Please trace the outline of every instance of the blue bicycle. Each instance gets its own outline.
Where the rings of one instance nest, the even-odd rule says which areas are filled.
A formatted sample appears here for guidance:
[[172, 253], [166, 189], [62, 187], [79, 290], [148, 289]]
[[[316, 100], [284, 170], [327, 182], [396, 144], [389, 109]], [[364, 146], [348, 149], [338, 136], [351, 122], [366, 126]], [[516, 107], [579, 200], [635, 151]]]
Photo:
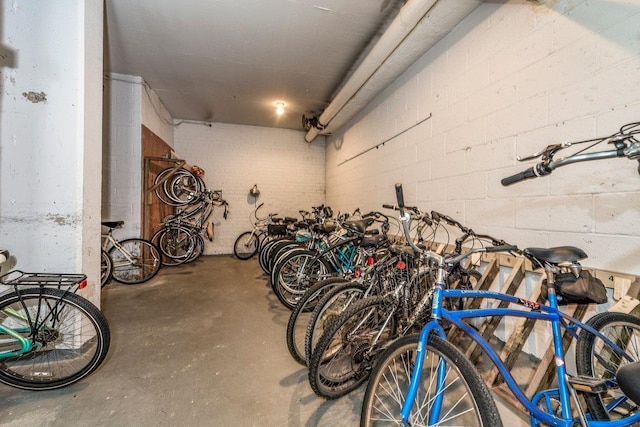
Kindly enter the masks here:
[[[385, 352], [372, 372], [364, 398], [360, 426], [387, 425], [420, 426], [446, 425], [465, 426], [501, 426], [502, 422], [492, 395], [477, 369], [456, 346], [447, 341], [447, 333], [453, 325], [463, 331], [485, 351], [514, 395], [529, 413], [531, 425], [618, 427], [640, 422], [640, 386], [637, 381], [640, 369], [640, 319], [624, 313], [604, 313], [586, 322], [578, 321], [559, 310], [558, 305], [564, 302], [601, 302], [601, 289], [586, 276], [579, 263], [587, 255], [576, 247], [562, 247], [546, 249], [530, 248], [520, 251], [514, 246], [499, 246], [474, 249], [466, 253], [447, 257], [418, 248], [408, 239], [414, 250], [437, 265], [437, 279], [431, 294], [431, 318], [417, 335], [406, 336], [394, 342]], [[496, 316], [532, 319], [548, 323], [552, 331], [557, 387], [536, 393], [530, 400], [523, 392], [497, 353], [468, 320]], [[448, 270], [474, 253], [516, 251], [544, 269], [547, 280], [547, 305], [498, 292], [448, 289], [445, 285]], [[513, 308], [498, 306], [474, 309], [448, 310], [446, 300], [482, 298], [517, 305]], [[566, 369], [562, 328], [578, 340], [576, 350], [577, 375], [570, 375]], [[598, 292], [586, 294], [572, 300], [567, 290], [581, 277]], [[402, 185], [396, 184], [396, 193], [405, 235], [409, 234], [409, 216], [405, 216]], [[568, 274], [574, 275], [573, 281], [559, 281]]]

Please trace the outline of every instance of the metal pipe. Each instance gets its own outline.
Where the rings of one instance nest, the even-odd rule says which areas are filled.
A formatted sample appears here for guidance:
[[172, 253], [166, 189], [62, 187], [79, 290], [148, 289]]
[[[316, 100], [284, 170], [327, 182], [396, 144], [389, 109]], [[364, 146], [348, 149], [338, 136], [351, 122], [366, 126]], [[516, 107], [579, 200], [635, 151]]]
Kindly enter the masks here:
[[[317, 120], [323, 128], [330, 122], [388, 58], [439, 0], [409, 0], [401, 9], [398, 14], [378, 41], [333, 99]], [[320, 132], [320, 128], [312, 127], [305, 136], [306, 142], [312, 142]]]

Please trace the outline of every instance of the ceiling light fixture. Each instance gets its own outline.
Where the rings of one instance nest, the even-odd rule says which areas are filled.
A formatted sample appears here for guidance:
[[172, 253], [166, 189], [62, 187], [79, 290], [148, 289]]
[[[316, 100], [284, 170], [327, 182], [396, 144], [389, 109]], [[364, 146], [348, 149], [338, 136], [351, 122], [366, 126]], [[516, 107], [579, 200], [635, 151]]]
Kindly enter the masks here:
[[279, 115], [283, 115], [285, 110], [285, 103], [283, 102], [277, 102], [275, 103], [276, 109], [276, 113]]

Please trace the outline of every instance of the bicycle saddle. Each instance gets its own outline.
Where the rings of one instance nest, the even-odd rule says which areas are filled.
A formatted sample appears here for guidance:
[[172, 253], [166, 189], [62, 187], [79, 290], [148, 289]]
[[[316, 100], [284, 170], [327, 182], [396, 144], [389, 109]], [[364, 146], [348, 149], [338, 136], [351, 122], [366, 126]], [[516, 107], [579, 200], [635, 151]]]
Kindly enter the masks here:
[[527, 248], [522, 251], [525, 256], [530, 256], [539, 260], [554, 264], [559, 264], [565, 262], [575, 262], [588, 257], [585, 252], [578, 248], [570, 246], [561, 246], [563, 247], [545, 248]]
[[360, 233], [364, 233], [367, 227], [371, 225], [374, 221], [373, 217], [361, 220], [352, 220], [343, 222], [343, 227], [350, 231]]
[[317, 232], [327, 234], [329, 234], [334, 231], [335, 231], [336, 227], [335, 224], [331, 223], [326, 223], [328, 224], [317, 224], [312, 228]]
[[102, 221], [101, 224], [110, 228], [117, 228], [121, 227], [124, 223], [124, 221]]
[[388, 241], [385, 235], [379, 234], [380, 235], [366, 236], [361, 240], [360, 246], [365, 248], [368, 247], [372, 247], [377, 248], [388, 243]]
[[640, 360], [639, 362], [635, 362], [624, 365], [619, 368], [616, 374], [616, 379], [620, 388], [624, 394], [632, 400], [635, 404], [640, 404], [640, 383], [637, 378], [640, 378]]

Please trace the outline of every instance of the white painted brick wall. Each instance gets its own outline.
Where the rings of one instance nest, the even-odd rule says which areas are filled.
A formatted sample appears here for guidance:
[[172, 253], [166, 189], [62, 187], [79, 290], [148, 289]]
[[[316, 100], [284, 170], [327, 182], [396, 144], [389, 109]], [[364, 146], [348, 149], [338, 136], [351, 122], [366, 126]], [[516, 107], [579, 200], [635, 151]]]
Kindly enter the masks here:
[[174, 137], [175, 151], [190, 165], [197, 165], [205, 170], [205, 183], [210, 190], [222, 190], [223, 198], [230, 203], [230, 213], [228, 219], [224, 221], [221, 208], [214, 211], [215, 237], [213, 242], [206, 242], [205, 254], [229, 254], [233, 252], [233, 245], [237, 236], [251, 227], [250, 216], [254, 209], [254, 198], [249, 195], [249, 191], [256, 183], [261, 193], [256, 204], [264, 203], [259, 214], [277, 213], [281, 216], [299, 217], [299, 209], [310, 211], [312, 207], [325, 203], [325, 144], [323, 136], [311, 144], [304, 142], [304, 132], [300, 131], [213, 123], [210, 127], [202, 123], [184, 123], [175, 127]]
[[142, 81], [140, 77], [112, 73], [105, 81], [105, 86], [103, 164], [103, 182], [102, 219], [113, 221], [121, 220], [125, 221], [123, 228], [114, 231], [114, 236], [121, 239], [140, 236], [141, 224], [141, 159]]
[[[550, 176], [505, 188], [500, 185], [500, 179], [531, 166], [515, 161], [516, 155], [526, 156], [558, 141], [587, 139], [612, 133], [625, 123], [640, 120], [640, 45], [639, 41], [640, 9], [637, 1], [601, 2], [566, 0], [536, 4], [522, 0], [483, 4], [424, 56], [345, 127], [327, 140], [327, 203], [342, 208], [381, 209], [381, 204], [394, 202], [393, 182], [403, 182], [407, 203], [441, 211], [464, 220], [467, 225], [524, 246], [576, 245], [590, 254], [586, 266], [639, 274], [640, 225], [640, 181], [634, 161], [615, 159], [569, 166]], [[416, 128], [345, 164], [338, 164], [387, 139], [433, 113], [433, 117]]]
[[102, 220], [125, 220], [123, 228], [114, 231], [114, 237], [121, 239], [141, 236], [142, 163], [141, 125], [144, 125], [161, 138], [169, 145], [173, 145], [173, 126], [171, 116], [152, 89], [148, 88], [140, 77], [111, 73], [105, 80], [105, 105], [103, 159], [103, 181]]

